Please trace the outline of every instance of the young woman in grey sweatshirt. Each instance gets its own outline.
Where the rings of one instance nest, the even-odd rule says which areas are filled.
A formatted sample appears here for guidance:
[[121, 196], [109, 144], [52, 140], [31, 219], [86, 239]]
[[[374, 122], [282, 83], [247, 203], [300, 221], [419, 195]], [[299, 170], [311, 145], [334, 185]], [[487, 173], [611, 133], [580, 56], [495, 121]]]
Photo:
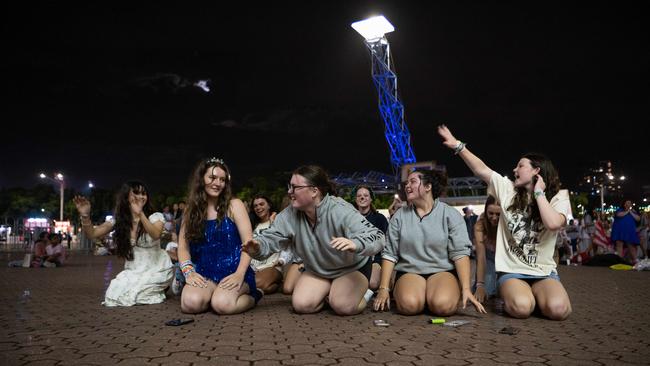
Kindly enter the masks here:
[[320, 311], [327, 297], [330, 306], [338, 315], [353, 315], [362, 312], [367, 304], [363, 296], [367, 292], [372, 263], [369, 258], [382, 250], [385, 242], [385, 235], [369, 222], [351, 205], [344, 200], [334, 196], [335, 189], [324, 170], [320, 166], [301, 166], [294, 171], [288, 189], [291, 205], [278, 214], [271, 226], [253, 239], [243, 244], [242, 248], [256, 259], [262, 259], [277, 251], [289, 247], [304, 261], [305, 272], [299, 277], [292, 295], [292, 306], [297, 313], [314, 313]]
[[389, 223], [387, 246], [382, 253], [381, 281], [374, 304], [375, 310], [388, 310], [390, 305], [389, 286], [392, 270], [396, 269], [395, 284], [393, 293], [398, 313], [406, 315], [420, 314], [426, 306], [431, 312], [439, 316], [449, 316], [455, 313], [460, 298], [464, 308], [468, 300], [482, 313], [487, 312], [475, 298], [470, 289], [470, 262], [469, 258], [471, 243], [469, 239], [465, 222], [458, 211], [437, 199], [444, 190], [446, 178], [436, 171], [415, 171], [409, 174], [405, 188], [409, 205], [396, 211]]

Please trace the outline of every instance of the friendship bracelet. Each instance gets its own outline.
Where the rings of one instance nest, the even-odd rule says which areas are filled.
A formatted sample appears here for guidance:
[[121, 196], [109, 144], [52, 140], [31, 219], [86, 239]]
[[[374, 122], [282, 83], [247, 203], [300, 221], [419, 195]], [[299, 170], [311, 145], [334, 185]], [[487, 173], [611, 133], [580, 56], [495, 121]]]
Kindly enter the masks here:
[[484, 287], [484, 283], [482, 282], [477, 282], [476, 285], [477, 289], [479, 287]]
[[183, 270], [182, 272], [183, 276], [187, 279], [187, 278], [191, 273], [195, 272], [195, 269], [192, 267], [191, 267], [187, 270]]

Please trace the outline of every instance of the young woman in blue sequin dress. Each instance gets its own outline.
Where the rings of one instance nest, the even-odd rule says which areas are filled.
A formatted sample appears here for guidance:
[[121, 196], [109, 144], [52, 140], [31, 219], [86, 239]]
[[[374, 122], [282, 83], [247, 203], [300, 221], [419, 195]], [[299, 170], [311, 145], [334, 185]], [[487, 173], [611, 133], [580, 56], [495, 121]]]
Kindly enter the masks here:
[[261, 297], [261, 293], [256, 289], [254, 271], [249, 267], [251, 259], [249, 255], [241, 252], [241, 245], [252, 238], [251, 224], [245, 207], [242, 201], [232, 197], [230, 175], [229, 170], [221, 159], [212, 158], [198, 164], [190, 179], [188, 190], [188, 204], [184, 212], [179, 238], [178, 254], [180, 266], [186, 278], [186, 285], [183, 289], [181, 297], [181, 310], [186, 313], [197, 313], [206, 311], [210, 308], [219, 314], [235, 314], [243, 312], [253, 307]]

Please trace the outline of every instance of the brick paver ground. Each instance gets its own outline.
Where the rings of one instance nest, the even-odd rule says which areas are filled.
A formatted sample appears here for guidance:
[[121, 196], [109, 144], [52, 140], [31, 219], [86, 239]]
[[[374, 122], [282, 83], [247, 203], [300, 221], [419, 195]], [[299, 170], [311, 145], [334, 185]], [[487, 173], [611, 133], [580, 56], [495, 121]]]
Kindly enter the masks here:
[[[429, 324], [430, 315], [402, 316], [392, 313], [375, 313], [368, 309], [359, 316], [340, 317], [327, 310], [315, 315], [298, 315], [291, 312], [289, 297], [277, 294], [266, 296], [255, 309], [244, 314], [232, 316], [219, 316], [209, 313], [192, 316], [196, 322], [179, 327], [164, 326], [164, 321], [181, 316], [178, 297], [171, 296], [164, 304], [119, 308], [104, 308], [100, 303], [110, 280], [123, 268], [123, 262], [115, 257], [97, 257], [75, 252], [64, 268], [48, 269], [7, 268], [7, 260], [21, 258], [21, 253], [4, 252], [0, 261], [0, 326], [0, 365], [333, 365], [512, 365], [650, 365], [650, 272], [616, 271], [603, 267], [560, 267], [559, 272], [572, 300], [574, 313], [565, 322], [554, 322], [537, 317], [519, 320], [496, 314], [492, 307], [489, 314], [480, 317], [471, 308], [447, 319], [466, 319], [472, 323], [456, 328]], [[503, 327], [519, 328], [517, 335], [498, 334]], [[388, 327], [373, 326], [374, 319], [384, 319], [392, 324]]]

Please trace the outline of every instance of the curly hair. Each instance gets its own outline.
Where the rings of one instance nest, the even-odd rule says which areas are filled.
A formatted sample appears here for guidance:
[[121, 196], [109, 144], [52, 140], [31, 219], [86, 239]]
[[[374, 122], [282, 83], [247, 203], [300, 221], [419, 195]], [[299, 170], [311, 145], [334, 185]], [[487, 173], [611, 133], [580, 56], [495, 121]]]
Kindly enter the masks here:
[[207, 195], [205, 189], [204, 176], [208, 170], [212, 170], [216, 168], [222, 169], [226, 174], [224, 188], [219, 195], [215, 207], [217, 214], [217, 220], [221, 221], [227, 216], [232, 196], [231, 180], [229, 168], [219, 159], [206, 159], [198, 163], [190, 176], [188, 184], [188, 200], [187, 205], [183, 213], [183, 224], [185, 228], [185, 236], [189, 242], [203, 240], [204, 235], [205, 221], [208, 205]]
[[422, 186], [431, 185], [431, 190], [432, 196], [434, 200], [440, 197], [446, 191], [447, 185], [447, 179], [446, 175], [436, 170], [426, 170], [415, 170], [410, 174], [417, 173], [420, 179]]
[[[133, 219], [129, 200], [129, 196], [132, 191], [135, 194], [142, 194], [149, 197], [148, 189], [142, 182], [133, 180], [124, 183], [121, 187], [116, 196], [116, 204], [114, 212], [114, 217], [115, 221], [114, 228], [114, 237], [117, 255], [127, 260], [133, 260], [133, 247], [131, 243], [131, 234]], [[144, 225], [139, 221], [136, 236], [136, 243], [145, 233]], [[153, 210], [148, 198], [143, 208], [143, 213], [148, 217]]]

